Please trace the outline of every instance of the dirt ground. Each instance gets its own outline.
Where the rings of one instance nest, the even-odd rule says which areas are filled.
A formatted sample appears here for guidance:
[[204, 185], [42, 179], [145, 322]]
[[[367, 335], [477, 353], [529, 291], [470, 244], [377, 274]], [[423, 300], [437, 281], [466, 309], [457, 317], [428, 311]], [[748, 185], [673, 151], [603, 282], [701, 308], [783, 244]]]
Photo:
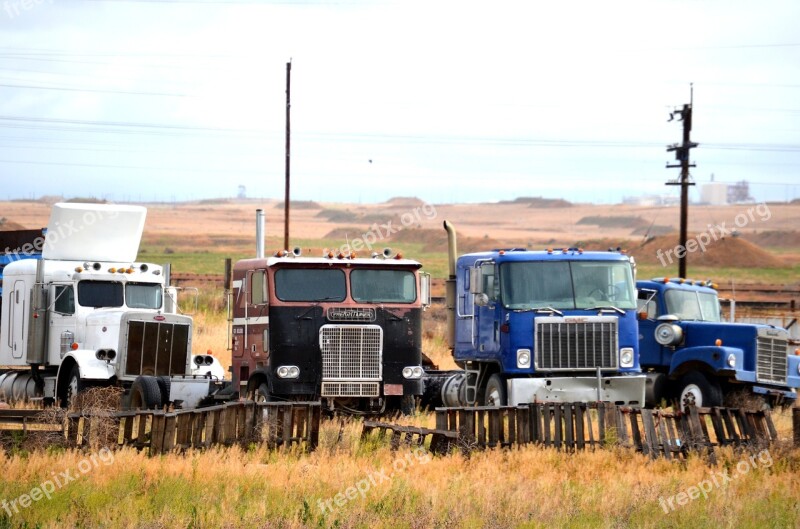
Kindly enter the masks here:
[[[520, 200], [494, 204], [428, 204], [416, 198], [404, 197], [377, 204], [340, 204], [320, 202], [303, 202], [291, 210], [291, 240], [333, 239], [344, 244], [346, 240], [375, 236], [380, 247], [393, 242], [422, 242], [426, 251], [442, 251], [444, 239], [442, 220], [452, 221], [458, 231], [461, 249], [468, 251], [474, 247], [520, 247], [537, 248], [570, 246], [635, 248], [645, 261], [656, 262], [656, 250], [666, 251], [676, 246], [679, 214], [678, 207], [617, 205], [569, 204], [563, 201]], [[692, 206], [689, 215], [689, 232], [698, 242], [708, 238], [707, 251], [698, 253], [707, 264], [715, 266], [747, 266], [755, 262], [767, 267], [791, 264], [800, 256], [800, 204], [775, 204]], [[278, 200], [217, 200], [188, 203], [149, 204], [144, 240], [153, 244], [178, 240], [197, 248], [218, 252], [251, 248], [254, 237], [256, 208], [264, 208], [269, 244], [278, 245], [283, 236], [283, 206]], [[0, 202], [0, 218], [6, 218], [5, 226], [34, 228], [46, 226], [50, 210], [49, 202]], [[774, 250], [767, 253], [758, 246]]]

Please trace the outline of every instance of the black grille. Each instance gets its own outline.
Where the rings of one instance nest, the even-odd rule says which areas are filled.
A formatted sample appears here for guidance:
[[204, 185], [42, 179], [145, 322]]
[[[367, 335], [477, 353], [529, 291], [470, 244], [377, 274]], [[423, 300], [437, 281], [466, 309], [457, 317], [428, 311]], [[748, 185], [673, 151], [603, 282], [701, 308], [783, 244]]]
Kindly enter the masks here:
[[130, 321], [128, 325], [127, 346], [127, 358], [125, 366], [125, 375], [143, 375], [160, 376], [181, 375], [186, 374], [187, 357], [189, 350], [190, 326], [186, 324], [150, 321]]

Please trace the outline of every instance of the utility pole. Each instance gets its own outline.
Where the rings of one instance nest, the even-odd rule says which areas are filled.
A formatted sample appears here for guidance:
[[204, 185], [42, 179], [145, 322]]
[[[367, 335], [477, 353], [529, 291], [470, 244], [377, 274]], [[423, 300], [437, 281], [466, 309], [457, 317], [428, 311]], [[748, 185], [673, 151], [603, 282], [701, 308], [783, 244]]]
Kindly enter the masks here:
[[290, 107], [291, 109], [290, 95], [291, 59], [286, 65], [286, 119], [285, 142], [285, 188], [284, 211], [284, 244], [283, 249], [289, 249], [290, 196]]
[[677, 114], [679, 121], [683, 121], [683, 136], [681, 144], [672, 144], [667, 147], [668, 152], [674, 152], [679, 164], [666, 164], [666, 168], [681, 168], [680, 179], [667, 181], [665, 185], [680, 185], [681, 189], [679, 246], [677, 252], [679, 271], [679, 276], [684, 279], [687, 275], [686, 254], [688, 215], [688, 187], [696, 184], [690, 181], [689, 168], [697, 166], [689, 161], [690, 149], [697, 147], [700, 144], [690, 141], [690, 135], [692, 123], [693, 88], [690, 84], [690, 103], [683, 105], [683, 109], [673, 111], [668, 121], [674, 120]]

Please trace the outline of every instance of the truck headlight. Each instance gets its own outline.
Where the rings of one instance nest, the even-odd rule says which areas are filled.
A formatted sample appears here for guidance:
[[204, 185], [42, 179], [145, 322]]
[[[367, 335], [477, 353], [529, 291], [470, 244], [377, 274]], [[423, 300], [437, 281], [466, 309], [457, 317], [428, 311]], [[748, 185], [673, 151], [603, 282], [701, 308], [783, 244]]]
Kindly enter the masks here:
[[620, 366], [630, 368], [628, 367], [633, 367], [634, 361], [634, 352], [633, 348], [621, 348], [620, 351]]
[[531, 358], [530, 349], [517, 349], [517, 368], [526, 368], [530, 366]]
[[112, 349], [101, 349], [97, 351], [95, 355], [98, 360], [106, 361], [110, 361], [114, 360], [116, 356], [116, 352]]
[[683, 331], [681, 327], [672, 323], [662, 323], [655, 328], [655, 338], [658, 343], [663, 346], [670, 346], [680, 343], [683, 337]]
[[726, 362], [727, 360], [727, 365], [732, 368], [736, 368], [736, 357], [735, 353], [730, 353], [727, 357]]
[[298, 378], [300, 371], [298, 367], [291, 365], [286, 366], [279, 366], [276, 371], [277, 377], [285, 379], [291, 379]]
[[407, 366], [402, 369], [402, 376], [407, 379], [418, 379], [422, 377], [423, 371], [422, 366]]

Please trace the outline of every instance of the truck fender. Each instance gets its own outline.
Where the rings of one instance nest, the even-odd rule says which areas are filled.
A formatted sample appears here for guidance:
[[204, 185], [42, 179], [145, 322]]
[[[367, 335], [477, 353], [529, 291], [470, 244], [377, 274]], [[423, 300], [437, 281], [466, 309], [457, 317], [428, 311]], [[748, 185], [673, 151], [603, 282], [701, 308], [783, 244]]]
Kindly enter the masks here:
[[267, 383], [271, 392], [272, 388], [272, 384], [271, 377], [267, 368], [259, 368], [250, 374], [247, 385], [247, 393], [249, 394], [257, 390], [260, 385], [265, 382]]
[[82, 380], [96, 380], [107, 381], [115, 376], [115, 366], [107, 361], [97, 359], [94, 350], [75, 350], [66, 354], [62, 361], [58, 371], [57, 380], [61, 381], [67, 379], [71, 372], [73, 365], [77, 364], [79, 368], [80, 374]]
[[[706, 371], [717, 374], [724, 371], [732, 373], [743, 369], [743, 351], [737, 348], [721, 346], [699, 346], [686, 348], [675, 352], [672, 356], [669, 373], [671, 377], [679, 376], [690, 370]], [[735, 355], [735, 367], [731, 367], [726, 361], [730, 354]]]

